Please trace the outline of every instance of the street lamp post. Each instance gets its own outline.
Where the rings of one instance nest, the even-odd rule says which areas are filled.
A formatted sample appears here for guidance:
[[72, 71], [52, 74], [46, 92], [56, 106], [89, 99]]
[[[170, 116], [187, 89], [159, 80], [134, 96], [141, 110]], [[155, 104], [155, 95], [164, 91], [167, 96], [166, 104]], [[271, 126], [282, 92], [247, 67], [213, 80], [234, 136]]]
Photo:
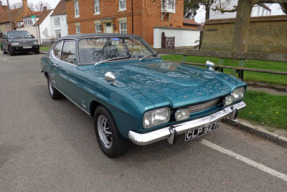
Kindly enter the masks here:
[[7, 0], [8, 11], [10, 24], [10, 30], [12, 30], [12, 22], [11, 13], [10, 9], [9, 0]]

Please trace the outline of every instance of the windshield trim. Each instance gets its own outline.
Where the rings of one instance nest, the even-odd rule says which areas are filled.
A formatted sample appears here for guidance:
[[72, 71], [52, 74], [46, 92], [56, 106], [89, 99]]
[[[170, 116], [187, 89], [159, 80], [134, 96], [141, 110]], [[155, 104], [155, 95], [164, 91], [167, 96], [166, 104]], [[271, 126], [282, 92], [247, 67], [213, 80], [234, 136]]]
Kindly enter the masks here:
[[[97, 36], [85, 37], [78, 39], [77, 40], [77, 46], [76, 46], [78, 57], [78, 62], [79, 66], [92, 65], [96, 64], [94, 63], [81, 63], [80, 54], [79, 44], [81, 40], [95, 38], [95, 39], [102, 38], [135, 38], [141, 42], [148, 51], [154, 55], [158, 55], [157, 54], [148, 44], [142, 37], [138, 36], [130, 36], [125, 37], [117, 36], [112, 36], [106, 35], [108, 36]], [[128, 61], [138, 60], [138, 58], [130, 58], [128, 59], [122, 59], [119, 61], [130, 60]], [[116, 60], [110, 60], [112, 61], [107, 61], [103, 63], [108, 63], [118, 61]]]

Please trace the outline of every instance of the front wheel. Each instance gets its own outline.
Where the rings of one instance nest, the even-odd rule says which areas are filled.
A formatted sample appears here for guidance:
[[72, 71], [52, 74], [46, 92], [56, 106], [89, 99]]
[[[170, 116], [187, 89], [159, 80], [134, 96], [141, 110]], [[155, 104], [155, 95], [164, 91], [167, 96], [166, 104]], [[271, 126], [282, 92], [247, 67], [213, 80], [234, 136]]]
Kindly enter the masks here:
[[6, 54], [6, 52], [2, 44], [1, 49], [3, 54]]
[[99, 106], [96, 110], [95, 112], [94, 119], [95, 133], [96, 131], [97, 140], [100, 147], [104, 154], [111, 158], [113, 158], [119, 156], [123, 154], [128, 150], [129, 146], [129, 142], [121, 136], [119, 132], [116, 124], [113, 117], [112, 116], [108, 110], [102, 106]]
[[9, 53], [11, 57], [12, 56], [14, 55], [13, 49], [10, 45], [8, 49], [9, 49]]
[[62, 96], [62, 95], [59, 91], [54, 88], [52, 81], [52, 80], [48, 75], [47, 79], [48, 89], [50, 95], [52, 99], [57, 100], [61, 98]]

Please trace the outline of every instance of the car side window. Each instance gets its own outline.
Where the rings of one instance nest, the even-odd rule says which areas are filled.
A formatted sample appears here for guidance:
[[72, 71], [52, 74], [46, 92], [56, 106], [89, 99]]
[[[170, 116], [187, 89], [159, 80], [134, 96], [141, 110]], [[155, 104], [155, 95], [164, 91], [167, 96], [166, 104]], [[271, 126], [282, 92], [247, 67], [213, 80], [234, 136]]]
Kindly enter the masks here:
[[76, 64], [76, 50], [75, 41], [73, 40], [68, 40], [64, 42], [62, 53], [61, 60], [62, 60], [69, 63]]
[[62, 41], [60, 42], [54, 46], [53, 50], [53, 54], [56, 58], [60, 59], [61, 57], [62, 50], [61, 52], [62, 45]]

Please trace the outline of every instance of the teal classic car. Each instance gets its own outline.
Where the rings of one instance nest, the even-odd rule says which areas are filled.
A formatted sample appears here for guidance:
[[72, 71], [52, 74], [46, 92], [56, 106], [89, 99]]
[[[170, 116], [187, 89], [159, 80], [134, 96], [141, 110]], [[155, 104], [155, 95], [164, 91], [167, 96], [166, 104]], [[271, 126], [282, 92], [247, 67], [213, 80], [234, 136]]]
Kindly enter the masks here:
[[47, 79], [49, 93], [52, 99], [60, 99], [63, 95], [70, 100], [87, 114], [94, 119], [94, 125], [98, 143], [102, 151], [109, 157], [115, 157], [125, 153], [132, 142], [139, 145], [146, 145], [165, 139], [173, 145], [178, 135], [183, 134], [186, 141], [202, 136], [218, 128], [221, 119], [226, 118], [236, 119], [237, 111], [246, 106], [243, 100], [246, 89], [246, 84], [233, 76], [214, 71], [211, 63], [207, 61], [207, 68], [201, 68], [183, 64], [163, 61], [143, 39], [137, 35], [119, 34], [82, 34], [80, 35], [72, 35], [64, 37], [55, 42], [48, 53], [41, 59], [42, 71]]

